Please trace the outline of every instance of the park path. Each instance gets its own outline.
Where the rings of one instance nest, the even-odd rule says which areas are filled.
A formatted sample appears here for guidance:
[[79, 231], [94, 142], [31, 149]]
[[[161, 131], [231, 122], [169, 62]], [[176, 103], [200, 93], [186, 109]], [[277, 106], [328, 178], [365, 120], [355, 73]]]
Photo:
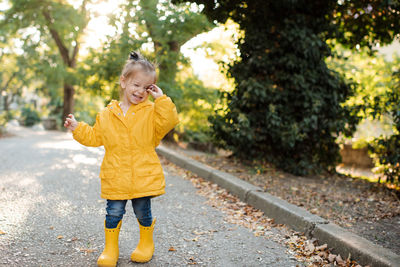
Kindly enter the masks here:
[[[23, 128], [14, 128], [15, 137], [0, 138], [0, 266], [96, 266], [96, 260], [103, 247], [103, 226], [106, 202], [99, 197], [100, 183], [98, 178], [99, 168], [104, 152], [102, 148], [87, 148], [74, 141], [70, 133], [37, 131]], [[290, 266], [303, 265], [285, 252], [286, 248], [281, 244], [262, 237], [257, 237], [246, 228], [224, 222], [224, 213], [204, 203], [207, 199], [197, 194], [191, 182], [166, 171], [167, 194], [153, 199], [153, 213], [157, 218], [155, 234], [156, 250], [152, 261], [138, 266], [185, 266], [189, 265], [208, 266]], [[120, 258], [118, 266], [137, 266], [128, 260], [138, 238], [138, 230], [131, 206], [128, 204], [120, 235]]]

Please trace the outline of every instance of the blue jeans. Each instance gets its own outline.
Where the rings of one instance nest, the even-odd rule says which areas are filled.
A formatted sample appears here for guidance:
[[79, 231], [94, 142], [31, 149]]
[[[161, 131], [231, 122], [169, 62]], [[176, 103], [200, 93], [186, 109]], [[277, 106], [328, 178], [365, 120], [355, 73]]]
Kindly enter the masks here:
[[[137, 219], [141, 225], [146, 227], [151, 226], [153, 220], [151, 210], [151, 197], [145, 197], [141, 198], [131, 199], [133, 209]], [[120, 220], [122, 220], [123, 216], [125, 213], [125, 207], [128, 200], [107, 200], [107, 205], [106, 209], [107, 213], [106, 218], [106, 228], [113, 229], [111, 228], [116, 228]]]

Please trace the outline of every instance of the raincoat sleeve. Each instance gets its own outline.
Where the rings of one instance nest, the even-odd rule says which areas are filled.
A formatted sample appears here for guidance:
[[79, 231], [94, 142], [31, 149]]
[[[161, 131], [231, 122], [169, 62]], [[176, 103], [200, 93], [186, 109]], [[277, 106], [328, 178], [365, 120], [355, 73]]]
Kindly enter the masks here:
[[99, 117], [99, 113], [96, 118], [96, 121], [93, 127], [84, 122], [79, 122], [78, 126], [77, 127], [73, 132], [73, 138], [77, 141], [83, 145], [87, 146], [96, 147], [103, 145], [101, 135], [100, 121]]
[[155, 131], [156, 139], [157, 143], [170, 131], [179, 123], [179, 120], [177, 112], [176, 107], [170, 98], [164, 95], [155, 100], [155, 107], [154, 105], [155, 113]]

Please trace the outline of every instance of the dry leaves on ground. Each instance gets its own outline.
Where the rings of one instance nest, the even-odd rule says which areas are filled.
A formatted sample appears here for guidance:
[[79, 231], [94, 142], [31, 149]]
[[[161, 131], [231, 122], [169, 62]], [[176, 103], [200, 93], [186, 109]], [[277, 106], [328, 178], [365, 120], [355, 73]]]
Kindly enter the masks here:
[[[222, 171], [227, 172], [264, 189], [266, 192], [285, 200], [292, 204], [303, 207], [310, 212], [333, 222], [343, 227], [351, 227], [356, 223], [360, 221], [375, 221], [400, 215], [400, 192], [377, 184], [371, 183], [365, 180], [353, 178], [341, 175], [329, 175], [313, 177], [306, 177], [294, 176], [280, 171], [276, 169], [269, 164], [264, 162], [246, 162], [232, 157], [222, 156], [215, 154], [196, 153], [195, 155], [187, 153], [188, 156], [207, 165]], [[172, 144], [167, 145], [184, 153], [186, 151]]]
[[[343, 260], [341, 256], [332, 254], [326, 244], [319, 245], [317, 240], [310, 240], [305, 236], [300, 233], [294, 231], [281, 224], [275, 224], [274, 220], [269, 218], [265, 217], [263, 212], [243, 202], [238, 198], [232, 195], [224, 189], [212, 183], [200, 178], [196, 175], [173, 164], [162, 158], [163, 165], [167, 167], [169, 171], [181, 176], [186, 179], [190, 180], [197, 189], [197, 193], [205, 197], [208, 204], [220, 210], [226, 215], [225, 220], [230, 223], [242, 226], [251, 230], [255, 236], [262, 236], [283, 244], [289, 249], [286, 251], [300, 262], [304, 262], [310, 266], [332, 266], [330, 265], [349, 267], [362, 267], [350, 258]], [[275, 231], [270, 231], [273, 227], [279, 230], [279, 234], [275, 234]], [[200, 232], [195, 233], [199, 236], [206, 233]], [[194, 261], [188, 264], [195, 264]]]

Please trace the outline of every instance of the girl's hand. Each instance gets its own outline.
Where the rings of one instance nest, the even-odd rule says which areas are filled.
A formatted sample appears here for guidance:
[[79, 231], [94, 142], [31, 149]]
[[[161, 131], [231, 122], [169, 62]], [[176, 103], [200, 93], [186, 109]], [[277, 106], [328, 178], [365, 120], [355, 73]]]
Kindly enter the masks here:
[[70, 130], [73, 131], [77, 128], [78, 124], [77, 120], [76, 122], [74, 115], [73, 117], [73, 114], [69, 114], [66, 119], [64, 123], [64, 127], [65, 127]]
[[147, 92], [151, 94], [154, 99], [156, 99], [162, 96], [163, 94], [162, 90], [157, 86], [157, 85], [153, 84], [151, 85], [147, 88]]

